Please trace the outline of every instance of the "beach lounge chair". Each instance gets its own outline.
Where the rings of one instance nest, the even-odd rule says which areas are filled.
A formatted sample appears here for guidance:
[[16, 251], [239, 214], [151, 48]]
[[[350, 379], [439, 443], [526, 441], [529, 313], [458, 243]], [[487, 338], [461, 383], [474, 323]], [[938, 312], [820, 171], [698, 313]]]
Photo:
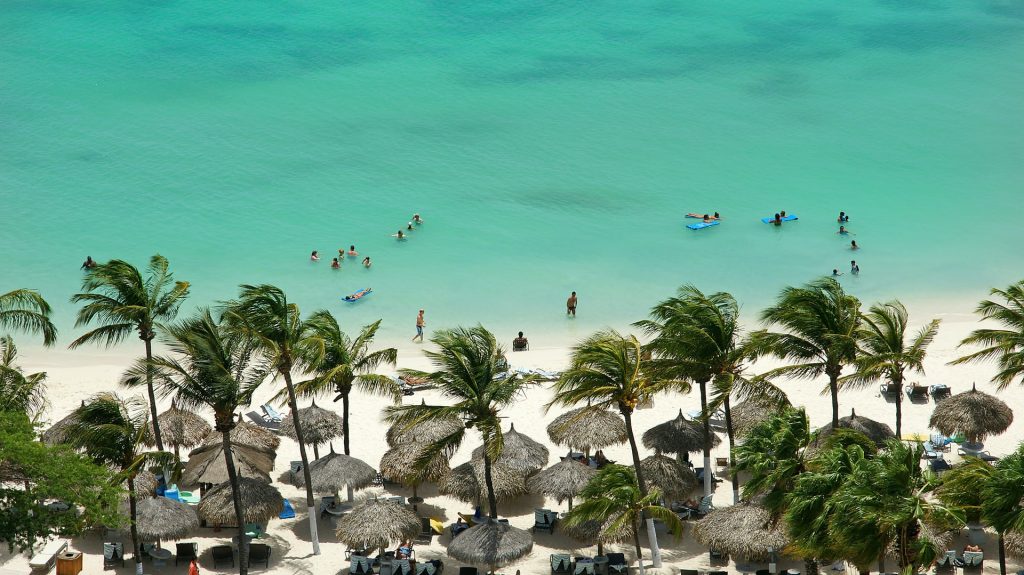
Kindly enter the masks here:
[[911, 401], [920, 400], [927, 401], [929, 393], [929, 387], [914, 383], [905, 387], [906, 394]]
[[549, 558], [551, 566], [551, 575], [566, 575], [572, 573], [571, 566], [571, 557], [567, 554], [551, 554]]
[[595, 575], [595, 561], [591, 558], [577, 558], [574, 564], [572, 573], [575, 575]]
[[294, 508], [288, 499], [283, 499], [283, 509], [279, 516], [280, 519], [288, 519], [295, 518], [296, 514]]
[[379, 560], [378, 569], [378, 575], [394, 575], [393, 558], [385, 558]]
[[298, 475], [302, 473], [302, 461], [290, 461], [290, 468], [289, 472], [292, 483], [294, 483]]
[[[695, 467], [694, 472], [697, 478], [699, 483], [703, 483], [705, 471], [703, 467]], [[712, 470], [711, 473], [712, 483], [720, 483], [724, 481], [715, 475]]]
[[684, 506], [678, 513], [682, 519], [688, 519], [693, 518], [697, 519], [702, 517], [714, 510], [714, 506], [712, 502], [712, 496], [703, 496], [699, 502], [697, 508], [687, 507]]
[[727, 571], [718, 570], [720, 571], [709, 571], [708, 570], [707, 575], [728, 575]]
[[57, 539], [48, 542], [40, 551], [33, 556], [29, 563], [30, 566], [33, 571], [40, 571], [45, 570], [47, 572], [53, 568], [56, 562], [57, 555], [66, 550], [68, 545], [68, 541], [63, 539]]
[[936, 384], [929, 387], [930, 392], [934, 400], [939, 400], [951, 396], [951, 390], [949, 386], [944, 384]]
[[230, 563], [233, 568], [235, 565], [234, 556], [234, 552], [232, 547], [228, 545], [220, 545], [212, 547], [211, 552], [215, 570], [221, 563]]
[[457, 536], [464, 531], [469, 529], [471, 526], [467, 523], [463, 522], [463, 523], [456, 522], [451, 525], [449, 529], [452, 538]]
[[392, 561], [392, 571], [393, 575], [412, 575], [411, 559], [396, 559]]
[[419, 533], [416, 537], [414, 541], [419, 544], [429, 545], [432, 541], [434, 535], [434, 531], [429, 517], [420, 517], [421, 528]]
[[947, 550], [943, 556], [936, 561], [936, 566], [947, 566], [954, 567], [958, 564], [957, 558], [957, 554], [955, 550]]
[[681, 569], [680, 571], [680, 575], [699, 575], [699, 571], [695, 569]]
[[982, 567], [984, 556], [983, 552], [979, 551], [964, 551], [962, 561], [963, 567]]
[[176, 566], [180, 561], [184, 561], [187, 563], [198, 558], [198, 545], [193, 542], [186, 542], [182, 543], [176, 543], [175, 564]]
[[283, 416], [278, 412], [269, 404], [262, 404], [261, 408], [264, 418], [268, 423], [273, 423], [280, 424], [283, 420]]
[[265, 568], [269, 568], [269, 562], [271, 554], [271, 549], [268, 544], [251, 543], [249, 549], [249, 563], [251, 567], [258, 564], [263, 564]]
[[416, 565], [415, 575], [441, 575], [443, 572], [443, 562], [439, 560], [430, 560], [432, 561], [418, 562]]
[[124, 545], [120, 542], [104, 542], [103, 547], [104, 557], [104, 561], [103, 565], [104, 569], [110, 567], [114, 567], [118, 562], [123, 567], [125, 563], [124, 552]]
[[887, 383], [882, 383], [880, 386], [880, 394], [884, 397], [889, 398], [897, 396], [901, 392], [899, 384]]
[[476, 523], [475, 515], [471, 515], [459, 512], [458, 515], [467, 525], [471, 527], [475, 525]]
[[771, 573], [769, 569], [759, 569], [755, 571], [755, 575], [771, 575]]
[[729, 557], [728, 553], [713, 549], [709, 549], [709, 556], [712, 561], [727, 561]]
[[929, 463], [931, 470], [936, 473], [940, 473], [948, 470], [952, 468], [950, 464], [943, 458], [939, 456], [939, 458], [931, 460]]
[[608, 559], [608, 569], [609, 574], [623, 574], [628, 573], [628, 566], [625, 559], [625, 555], [621, 553], [608, 553], [606, 555]]
[[373, 573], [372, 565], [370, 561], [367, 557], [359, 555], [351, 555], [349, 573], [352, 575], [367, 575]]
[[478, 575], [478, 569], [474, 567], [469, 567], [465, 566], [460, 568], [459, 575]]
[[552, 534], [557, 518], [557, 513], [547, 509], [535, 509], [535, 520], [534, 531], [547, 531]]

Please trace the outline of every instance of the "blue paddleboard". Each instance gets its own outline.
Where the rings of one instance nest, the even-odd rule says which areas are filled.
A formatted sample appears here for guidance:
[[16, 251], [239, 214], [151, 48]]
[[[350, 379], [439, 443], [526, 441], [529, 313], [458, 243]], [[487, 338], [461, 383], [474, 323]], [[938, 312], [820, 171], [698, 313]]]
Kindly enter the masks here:
[[719, 224], [719, 221], [713, 221], [707, 223], [703, 222], [691, 224], [687, 225], [686, 227], [693, 230], [699, 230], [714, 226]]
[[[790, 214], [780, 219], [783, 221], [793, 221], [798, 219], [797, 215]], [[773, 223], [776, 219], [773, 217], [766, 217], [761, 219], [762, 222], [768, 224]]]

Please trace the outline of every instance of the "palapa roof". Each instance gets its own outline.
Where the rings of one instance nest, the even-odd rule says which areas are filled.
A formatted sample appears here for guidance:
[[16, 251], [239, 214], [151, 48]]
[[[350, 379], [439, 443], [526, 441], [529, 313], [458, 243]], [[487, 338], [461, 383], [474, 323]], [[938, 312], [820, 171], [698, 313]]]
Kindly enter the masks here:
[[392, 501], [372, 499], [359, 503], [338, 520], [336, 532], [338, 539], [352, 548], [386, 548], [392, 543], [414, 538], [421, 530], [420, 518], [410, 508]]
[[602, 525], [607, 525], [618, 516], [612, 516], [603, 524], [595, 520], [589, 520], [576, 525], [570, 525], [567, 521], [559, 524], [559, 529], [575, 540], [585, 544], [594, 545], [598, 543], [606, 544], [633, 541], [634, 526], [628, 523], [624, 524], [620, 530], [601, 533]]
[[777, 414], [781, 413], [783, 407], [775, 402], [750, 398], [739, 403], [730, 409], [730, 416], [735, 438], [743, 438], [753, 427]]
[[[311, 406], [298, 409], [298, 415], [303, 433], [303, 438], [306, 444], [320, 445], [328, 442], [342, 435], [342, 418], [338, 413], [317, 406], [314, 401]], [[282, 434], [293, 439], [298, 440], [293, 419], [290, 414], [284, 417], [279, 430]]]
[[[65, 435], [74, 423], [76, 419], [76, 413], [73, 409], [73, 411], [49, 427], [41, 436], [42, 442], [53, 445], [65, 443]], [[85, 401], [82, 399], [81, 406], [85, 406]]]
[[[479, 476], [473, 462], [467, 462], [453, 468], [439, 480], [437, 484], [439, 493], [453, 497], [468, 503], [476, 503], [486, 498], [482, 468]], [[524, 476], [501, 465], [492, 465], [492, 482], [495, 492], [495, 496], [499, 501], [511, 499], [527, 492]]]
[[605, 408], [596, 406], [585, 406], [565, 412], [554, 419], [547, 427], [547, 433], [552, 442], [561, 446], [585, 451], [599, 449], [627, 441], [628, 437], [624, 420], [621, 416]]
[[[345, 488], [360, 489], [373, 483], [378, 472], [360, 459], [335, 452], [332, 445], [330, 453], [310, 463], [309, 468], [313, 490], [320, 492], [335, 492]], [[295, 473], [294, 478], [294, 484], [299, 487], [305, 487], [305, 478], [303, 473]]]
[[[209, 423], [196, 413], [178, 408], [175, 401], [172, 401], [171, 407], [159, 415], [157, 419], [161, 432], [162, 439], [166, 445], [190, 448], [201, 444], [208, 435], [213, 431]], [[150, 439], [146, 444], [150, 446], [155, 445], [155, 437], [150, 423]]]
[[[142, 497], [137, 500], [137, 517], [136, 526], [140, 539], [147, 541], [154, 541], [160, 539], [178, 540], [187, 537], [201, 525], [195, 509], [190, 505], [183, 502], [162, 497]], [[127, 502], [124, 507], [127, 511]]]
[[560, 503], [567, 499], [577, 496], [596, 474], [597, 470], [570, 458], [565, 458], [559, 462], [537, 473], [528, 479], [526, 485], [531, 492], [543, 494], [554, 498]]
[[962, 434], [971, 442], [983, 441], [988, 436], [1003, 433], [1013, 421], [1013, 411], [1006, 403], [992, 395], [979, 391], [973, 386], [972, 390], [953, 395], [940, 401], [936, 404], [930, 420], [930, 426], [948, 436]]
[[429, 481], [437, 481], [443, 477], [449, 472], [448, 459], [441, 454], [434, 457], [426, 468], [422, 470], [417, 470], [414, 464], [422, 448], [421, 444], [413, 443], [395, 447], [385, 452], [380, 461], [380, 471], [383, 477], [389, 481], [409, 486]]
[[[851, 414], [838, 419], [838, 427], [842, 429], [849, 429], [860, 433], [866, 436], [878, 446], [882, 446], [887, 440], [895, 438], [895, 434], [890, 426], [884, 423], [862, 416], [856, 414], [855, 409], [851, 409]], [[820, 444], [822, 440], [833, 432], [833, 427], [831, 421], [817, 430], [817, 437], [814, 443], [816, 445]]]
[[[507, 469], [526, 475], [531, 474], [543, 468], [547, 463], [550, 451], [542, 444], [516, 431], [513, 423], [508, 431], [503, 433], [503, 449], [501, 454], [494, 463], [499, 463]], [[482, 445], [472, 451], [472, 459], [479, 462], [482, 466], [484, 449]]]
[[[462, 421], [455, 417], [448, 418], [427, 420], [413, 425], [407, 428], [397, 424], [390, 426], [386, 433], [386, 440], [390, 448], [401, 444], [410, 443], [432, 443], [450, 435], [463, 427]], [[425, 406], [425, 399], [421, 402]]]
[[1024, 558], [1024, 533], [1016, 532], [1008, 532], [1004, 534], [1004, 544], [1007, 553], [1019, 558]]
[[764, 561], [768, 559], [768, 549], [780, 551], [789, 543], [781, 524], [773, 522], [770, 514], [765, 508], [752, 503], [742, 502], [735, 505], [715, 509], [694, 525], [693, 535], [697, 541], [708, 548], [752, 561]]
[[[277, 450], [280, 444], [280, 438], [272, 432], [257, 425], [242, 420], [242, 415], [239, 413], [237, 425], [229, 433], [232, 443], [248, 445], [271, 450]], [[206, 438], [203, 442], [206, 445], [216, 443], [221, 443], [221, 432], [213, 431]]]
[[698, 480], [693, 470], [675, 459], [660, 454], [656, 454], [641, 460], [640, 465], [645, 481], [651, 486], [656, 487], [662, 492], [662, 496], [668, 501], [684, 499], [698, 486]]
[[[216, 484], [228, 481], [229, 477], [222, 443], [204, 445], [195, 449], [190, 452], [188, 461], [182, 473], [181, 484], [192, 488], [202, 483]], [[243, 444], [232, 444], [231, 449], [232, 457], [236, 472], [241, 477], [254, 478], [267, 483], [271, 481], [269, 473], [273, 470], [276, 455], [274, 451]]]
[[493, 568], [506, 565], [530, 553], [533, 546], [533, 537], [529, 532], [489, 519], [464, 531], [449, 543], [447, 552], [449, 556], [461, 562]]
[[[280, 492], [270, 484], [255, 479], [239, 477], [239, 492], [244, 523], [263, 523], [279, 515], [283, 509], [283, 501]], [[233, 500], [233, 493], [229, 481], [215, 486], [206, 492], [197, 507], [198, 515], [208, 522], [216, 524], [237, 524]]]
[[147, 470], [143, 470], [138, 473], [135, 478], [134, 481], [135, 488], [138, 493], [154, 494], [156, 489], [159, 485], [159, 481], [154, 473]]
[[[704, 446], [704, 431], [702, 423], [686, 419], [680, 409], [678, 416], [671, 420], [655, 426], [647, 430], [642, 437], [642, 442], [645, 447], [659, 452], [676, 454], [702, 451]], [[711, 431], [711, 441], [712, 447], [719, 445], [722, 440]]]

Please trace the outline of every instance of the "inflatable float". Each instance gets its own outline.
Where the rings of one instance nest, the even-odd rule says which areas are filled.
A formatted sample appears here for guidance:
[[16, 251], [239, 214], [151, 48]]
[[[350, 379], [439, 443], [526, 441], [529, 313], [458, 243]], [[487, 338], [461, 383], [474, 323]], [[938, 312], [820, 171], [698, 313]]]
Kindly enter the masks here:
[[367, 295], [372, 293], [372, 288], [365, 288], [350, 295], [343, 297], [342, 300], [350, 303], [355, 302]]

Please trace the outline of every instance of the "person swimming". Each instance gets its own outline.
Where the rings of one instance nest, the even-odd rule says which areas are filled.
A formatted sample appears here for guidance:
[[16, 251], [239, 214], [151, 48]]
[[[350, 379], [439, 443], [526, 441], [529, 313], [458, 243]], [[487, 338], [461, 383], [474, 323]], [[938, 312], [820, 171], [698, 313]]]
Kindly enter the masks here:
[[703, 222], [705, 223], [709, 223], [713, 221], [712, 217], [708, 214], [704, 214], [703, 217]]
[[83, 263], [80, 268], [81, 269], [86, 270], [95, 268], [98, 264], [90, 257], [92, 256], [87, 256], [86, 260]]
[[785, 210], [782, 210], [780, 213], [781, 217], [783, 218], [787, 217], [785, 216], [787, 215]]
[[310, 259], [312, 261], [319, 261], [318, 251], [317, 250], [313, 250], [311, 254]]
[[837, 234], [843, 235], [847, 235], [851, 232], [845, 228], [846, 227], [841, 225]]
[[414, 229], [413, 226], [412, 222], [409, 222], [407, 225], [407, 229], [408, 231], [412, 231]]
[[340, 269], [341, 266], [338, 258], [336, 257], [337, 258], [333, 258], [331, 265], [332, 270], [333, 269]]
[[860, 248], [859, 247], [856, 241], [854, 240], [851, 241], [851, 246], [850, 246], [852, 250], [856, 250]]
[[413, 222], [417, 224], [418, 225], [423, 223], [423, 221], [420, 215], [421, 214], [416, 213], [413, 217]]
[[833, 269], [832, 274], [832, 276], [836, 276], [834, 277], [840, 276], [843, 274], [837, 270], [839, 269]]
[[398, 230], [397, 234], [394, 234], [393, 237], [395, 237], [400, 240], [406, 239], [403, 231], [402, 230]]
[[351, 257], [354, 257], [358, 255], [358, 253], [356, 250], [354, 245], [350, 245], [350, 247], [347, 255]]
[[776, 213], [773, 218], [772, 223], [777, 226], [781, 226], [782, 224], [782, 216], [780, 213]]
[[841, 223], [845, 223], [849, 221], [849, 216], [844, 213], [846, 212], [841, 211], [837, 219], [837, 222]]
[[718, 211], [714, 212], [713, 217], [716, 220], [722, 219]]
[[370, 268], [372, 264], [369, 256], [366, 256], [362, 262], [362, 265], [366, 268]]

